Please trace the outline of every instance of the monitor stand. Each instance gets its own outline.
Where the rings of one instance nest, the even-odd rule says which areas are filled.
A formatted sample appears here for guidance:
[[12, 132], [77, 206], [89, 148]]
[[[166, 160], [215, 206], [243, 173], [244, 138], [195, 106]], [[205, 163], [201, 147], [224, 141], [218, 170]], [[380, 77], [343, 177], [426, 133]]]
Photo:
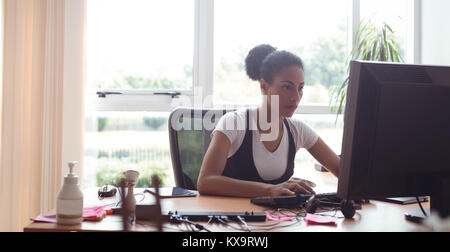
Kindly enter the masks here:
[[[425, 216], [420, 208], [416, 208], [418, 209], [413, 209], [406, 212], [405, 211], [405, 216], [406, 220], [416, 223], [420, 223], [419, 224], [423, 223], [426, 219], [427, 217]], [[424, 210], [428, 217], [429, 215], [430, 217], [431, 212], [430, 208], [424, 208]]]
[[[433, 180], [433, 188], [430, 199], [430, 209], [423, 209], [429, 217], [431, 212], [439, 214], [440, 217], [444, 219], [450, 216], [450, 180], [448, 177]], [[421, 209], [414, 209], [409, 211], [405, 214], [405, 218], [410, 221], [418, 223], [422, 223], [426, 218], [423, 213]]]

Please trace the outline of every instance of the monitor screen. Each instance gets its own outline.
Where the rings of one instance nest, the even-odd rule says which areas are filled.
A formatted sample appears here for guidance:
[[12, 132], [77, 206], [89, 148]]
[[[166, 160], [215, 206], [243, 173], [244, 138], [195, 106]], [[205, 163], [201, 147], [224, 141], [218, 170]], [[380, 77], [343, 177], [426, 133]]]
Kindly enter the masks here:
[[445, 189], [450, 182], [450, 67], [352, 61], [344, 119], [344, 133], [338, 191], [338, 197], [345, 199], [371, 199], [383, 197], [395, 197], [432, 196], [431, 204], [438, 208], [442, 197], [446, 197]]

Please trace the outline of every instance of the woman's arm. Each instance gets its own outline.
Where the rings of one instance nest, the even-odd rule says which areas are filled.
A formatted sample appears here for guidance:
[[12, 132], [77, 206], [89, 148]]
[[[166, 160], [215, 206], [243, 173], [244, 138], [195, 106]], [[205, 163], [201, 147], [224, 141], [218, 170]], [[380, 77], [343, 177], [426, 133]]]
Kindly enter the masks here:
[[220, 131], [216, 131], [214, 134], [208, 150], [205, 155], [198, 180], [197, 186], [200, 194], [231, 196], [252, 197], [263, 195], [267, 195], [270, 186], [264, 184], [244, 181], [242, 181], [222, 176], [224, 170], [226, 165], [228, 153], [231, 145], [227, 136]]
[[199, 193], [205, 195], [217, 195], [226, 196], [245, 197], [249, 198], [263, 196], [293, 195], [297, 192], [301, 193], [305, 193], [309, 190], [305, 186], [298, 182], [293, 180], [279, 185], [273, 185], [262, 183], [239, 180], [223, 176], [222, 175], [226, 165], [228, 153], [231, 145], [227, 136], [220, 131], [216, 131], [214, 134], [208, 150], [205, 155], [199, 176], [197, 186]]
[[340, 159], [323, 140], [319, 137], [318, 141], [316, 143], [313, 147], [308, 150], [314, 158], [333, 174], [337, 177], [339, 177], [339, 173]]

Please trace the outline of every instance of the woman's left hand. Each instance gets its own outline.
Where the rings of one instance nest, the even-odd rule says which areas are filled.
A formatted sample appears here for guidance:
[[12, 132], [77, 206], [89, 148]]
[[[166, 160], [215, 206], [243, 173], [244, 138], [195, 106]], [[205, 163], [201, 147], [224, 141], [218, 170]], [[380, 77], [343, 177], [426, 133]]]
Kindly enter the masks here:
[[307, 180], [293, 177], [288, 181], [299, 183], [303, 186], [305, 185], [309, 187], [310, 188], [315, 188], [316, 186], [316, 184], [315, 183], [308, 180]]
[[286, 183], [291, 183], [296, 184], [303, 188], [305, 188], [308, 192], [312, 194], [316, 194], [314, 190], [312, 188], [316, 186], [313, 182], [306, 180], [298, 178], [293, 177]]

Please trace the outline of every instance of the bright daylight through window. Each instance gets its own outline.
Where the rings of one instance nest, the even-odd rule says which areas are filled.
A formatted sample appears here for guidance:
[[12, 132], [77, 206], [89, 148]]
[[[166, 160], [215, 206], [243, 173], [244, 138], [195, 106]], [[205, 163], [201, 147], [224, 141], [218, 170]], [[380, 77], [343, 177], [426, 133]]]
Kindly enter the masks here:
[[[191, 90], [193, 85], [194, 33], [194, 0], [166, 0], [162, 1], [134, 0], [87, 0], [88, 15], [87, 26], [88, 30], [87, 47], [87, 115], [85, 139], [85, 186], [111, 184], [121, 171], [132, 169], [140, 171], [144, 178], [149, 178], [148, 174], [155, 172], [161, 175], [166, 185], [171, 183], [171, 165], [169, 149], [167, 125], [168, 113], [127, 111], [123, 112], [110, 111], [108, 108], [98, 111], [96, 106], [100, 98], [94, 96], [98, 90]], [[143, 186], [148, 181], [140, 181], [139, 186]]]
[[[351, 22], [352, 18], [370, 19], [379, 23], [386, 22], [393, 28], [399, 42], [402, 55], [407, 59], [412, 59], [408, 49], [411, 43], [409, 7], [412, 1], [360, 1], [360, 10], [351, 10], [351, 0], [215, 0], [211, 8], [202, 0], [88, 0], [87, 77], [86, 95], [88, 99], [86, 111], [84, 186], [99, 186], [112, 183], [120, 172], [130, 169], [141, 171], [143, 180], [136, 186], [148, 186], [149, 174], [156, 173], [162, 177], [164, 186], [173, 186], [175, 182], [173, 176], [169, 145], [168, 124], [170, 97], [165, 102], [167, 106], [135, 106], [139, 99], [151, 100], [155, 97], [147, 94], [151, 91], [166, 90], [182, 92], [195, 92], [194, 85], [212, 85], [210, 90], [214, 106], [219, 107], [226, 105], [255, 105], [260, 103], [260, 91], [258, 83], [250, 81], [245, 72], [244, 60], [249, 50], [258, 44], [271, 44], [279, 49], [291, 51], [303, 59], [306, 72], [306, 84], [300, 112], [294, 116], [307, 123], [339, 154], [342, 142], [343, 118], [336, 119], [336, 115], [328, 109], [330, 102], [330, 88], [338, 86], [345, 80], [347, 73], [346, 62], [351, 44]], [[307, 151], [301, 150], [296, 157], [296, 175], [301, 176], [301, 172], [314, 166], [314, 160]], [[105, 90], [126, 94], [131, 91], [138, 95], [132, 98], [122, 95], [100, 98], [94, 94]], [[210, 56], [215, 68], [196, 68], [200, 55]], [[203, 27], [199, 22], [205, 22], [205, 13], [212, 15], [214, 25], [212, 30], [198, 28]], [[213, 78], [210, 83], [195, 83], [196, 72], [199, 76], [211, 74]], [[211, 43], [212, 52], [204, 52], [208, 48], [197, 43]], [[126, 100], [126, 107], [113, 102]], [[107, 105], [98, 106], [106, 101]]]
[[346, 71], [348, 8], [346, 1], [326, 0], [315, 1], [307, 0], [281, 0], [277, 1], [269, 0], [217, 0], [215, 4], [215, 78], [214, 86], [215, 102], [220, 104], [259, 103], [260, 97], [259, 85], [246, 77], [244, 60], [249, 50], [259, 44], [270, 44], [281, 50], [287, 50], [294, 53], [303, 59], [306, 70], [306, 85], [302, 104], [329, 104], [328, 91], [330, 86], [339, 84], [345, 77]]

